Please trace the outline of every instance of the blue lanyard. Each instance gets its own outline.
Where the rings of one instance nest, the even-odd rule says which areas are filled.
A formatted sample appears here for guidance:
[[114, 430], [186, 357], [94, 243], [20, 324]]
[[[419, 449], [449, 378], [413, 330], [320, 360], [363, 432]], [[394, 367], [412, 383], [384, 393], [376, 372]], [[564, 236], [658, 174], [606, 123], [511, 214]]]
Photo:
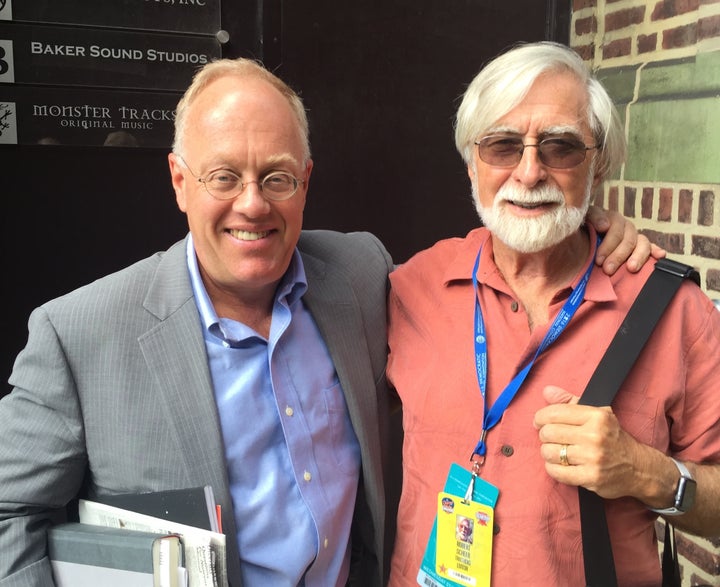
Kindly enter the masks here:
[[582, 302], [588, 281], [593, 268], [592, 262], [580, 281], [562, 307], [536, 351], [532, 359], [508, 384], [489, 410], [487, 410], [486, 396], [487, 370], [487, 345], [484, 322], [479, 299], [477, 276], [481, 252], [479, 251], [474, 264], [472, 279], [475, 295], [475, 329], [474, 338], [475, 360], [478, 383], [483, 400], [485, 411], [481, 436], [471, 456], [475, 469], [484, 462], [487, 449], [485, 439], [487, 432], [495, 426], [501, 419], [505, 411], [516, 395], [530, 371], [537, 357], [542, 353], [558, 338], [573, 316]]

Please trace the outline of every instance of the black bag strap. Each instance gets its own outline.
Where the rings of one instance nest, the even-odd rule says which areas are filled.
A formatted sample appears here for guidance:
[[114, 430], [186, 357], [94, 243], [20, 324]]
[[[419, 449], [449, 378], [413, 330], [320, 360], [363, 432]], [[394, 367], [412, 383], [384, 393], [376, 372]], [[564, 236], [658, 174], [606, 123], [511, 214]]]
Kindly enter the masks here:
[[673, 526], [666, 521], [665, 528], [664, 547], [662, 557], [662, 587], [679, 587], [681, 584], [680, 572]]
[[[667, 259], [657, 261], [654, 270], [638, 295], [590, 380], [578, 403], [595, 407], [609, 406], [655, 327], [657, 322], [684, 279], [688, 278], [700, 285], [699, 274], [690, 266]], [[595, 493], [579, 486], [580, 513], [586, 583], [588, 587], [617, 587], [617, 581], [603, 499]]]

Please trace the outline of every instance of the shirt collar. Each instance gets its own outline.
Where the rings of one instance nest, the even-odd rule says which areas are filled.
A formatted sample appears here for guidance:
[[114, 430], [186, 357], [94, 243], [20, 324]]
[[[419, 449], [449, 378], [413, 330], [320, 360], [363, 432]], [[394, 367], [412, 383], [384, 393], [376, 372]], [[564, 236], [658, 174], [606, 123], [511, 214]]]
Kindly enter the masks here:
[[[482, 247], [480, 262], [478, 270], [478, 282], [498, 290], [511, 294], [508, 287], [494, 261], [491, 234], [486, 228], [478, 228], [473, 230], [461, 241], [456, 256], [451, 260], [443, 277], [445, 287], [450, 286], [454, 283], [470, 282], [472, 270], [478, 250]], [[597, 302], [613, 301], [617, 299], [611, 277], [605, 274], [600, 267], [595, 267], [592, 272], [585, 293], [585, 300]], [[594, 263], [596, 250], [597, 234], [594, 228], [590, 224], [586, 225], [591, 244], [590, 250], [585, 263], [573, 282], [572, 287], [576, 286], [590, 263]]]
[[[225, 320], [219, 318], [210, 299], [201, 277], [193, 242], [192, 234], [188, 234], [186, 252], [188, 268], [196, 305], [198, 309], [202, 323], [206, 331], [214, 335], [218, 336], [218, 328], [222, 331], [221, 322]], [[275, 303], [285, 303], [289, 308], [297, 303], [307, 290], [307, 280], [303, 262], [300, 253], [296, 248], [287, 271], [282, 278], [275, 295]]]

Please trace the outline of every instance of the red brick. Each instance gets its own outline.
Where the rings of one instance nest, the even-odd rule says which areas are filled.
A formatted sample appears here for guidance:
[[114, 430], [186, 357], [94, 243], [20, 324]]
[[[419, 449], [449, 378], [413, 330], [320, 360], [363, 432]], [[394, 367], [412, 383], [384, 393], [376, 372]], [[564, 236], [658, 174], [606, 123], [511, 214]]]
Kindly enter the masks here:
[[636, 7], [620, 10], [606, 15], [605, 20], [605, 31], [612, 31], [630, 27], [630, 26], [643, 23], [645, 12], [645, 6], [638, 6]]
[[639, 35], [637, 42], [638, 53], [641, 54], [655, 51], [657, 44], [657, 33], [653, 33], [649, 35]]
[[657, 244], [666, 250], [670, 254], [684, 254], [684, 234], [678, 233], [668, 233], [652, 230], [645, 229], [638, 231], [644, 235], [653, 243]]
[[720, 292], [720, 270], [714, 269], [708, 269], [706, 277], [706, 287], [710, 290], [712, 290]]
[[604, 208], [604, 192], [602, 186], [591, 193], [591, 203], [597, 206]]
[[671, 221], [672, 215], [673, 192], [672, 188], [660, 188], [659, 193], [660, 198], [659, 201], [659, 207], [657, 220], [666, 222]]
[[584, 8], [595, 7], [597, 6], [597, 0], [573, 0], [573, 11], [576, 12]]
[[715, 196], [714, 192], [709, 190], [701, 190], [699, 199], [698, 224], [702, 226], [712, 226], [713, 224]]
[[684, 223], [690, 223], [692, 219], [692, 212], [693, 194], [692, 190], [682, 189], [679, 191], [678, 212], [678, 221]]
[[597, 21], [595, 15], [589, 17], [576, 20], [575, 25], [575, 34], [579, 36], [586, 34], [593, 33], [597, 32]]
[[633, 188], [626, 187], [624, 190], [624, 194], [623, 215], [629, 218], [634, 218], [636, 215], [635, 210], [635, 206], [636, 194], [637, 190]]
[[720, 237], [708, 237], [696, 235], [693, 235], [691, 240], [692, 244], [692, 254], [711, 259], [720, 259]]
[[656, 539], [661, 543], [664, 539], [664, 527], [665, 522], [662, 518], [658, 518], [655, 522], [654, 526], [655, 530]]
[[699, 4], [699, 0], [662, 0], [656, 4], [651, 17], [653, 21], [666, 19], [689, 12], [698, 10]]
[[594, 58], [595, 48], [594, 44], [591, 44], [579, 46], [574, 46], [573, 48], [580, 56], [584, 61], [590, 61]]
[[698, 19], [698, 39], [710, 39], [720, 36], [720, 15], [716, 15]]
[[[688, 576], [689, 569], [685, 568], [683, 564], [684, 560], [689, 561], [711, 576], [720, 576], [720, 568], [718, 564], [718, 552], [714, 548], [713, 539], [688, 535], [676, 529], [675, 533], [677, 549], [680, 556], [681, 577], [683, 578], [683, 585], [709, 586], [706, 580], [694, 573]], [[659, 519], [655, 523], [655, 533], [659, 543], [664, 544], [664, 534], [665, 522]], [[720, 270], [709, 270], [707, 282], [709, 286], [712, 273], [718, 273], [711, 278], [717, 280], [716, 284], [720, 288]]]
[[617, 211], [619, 210], [619, 190], [617, 186], [614, 186], [609, 189], [608, 194], [607, 209]]
[[720, 573], [720, 557], [717, 553], [713, 553], [710, 549], [709, 543], [704, 547], [694, 540], [687, 537], [682, 533], [676, 531], [676, 541], [678, 554], [686, 558], [703, 571], [711, 575], [716, 576]]
[[623, 38], [611, 42], [605, 45], [603, 45], [602, 52], [603, 59], [608, 59], [630, 55], [631, 49], [631, 38]]
[[643, 188], [641, 199], [641, 214], [642, 218], [649, 219], [652, 217], [653, 199], [654, 192], [653, 188]]
[[706, 587], [711, 587], [704, 578], [696, 573], [691, 573], [689, 578], [686, 578], [686, 575], [681, 574], [681, 577], [686, 581], [690, 581], [684, 584], [693, 586]]
[[697, 23], [691, 23], [687, 25], [666, 30], [663, 33], [662, 48], [667, 49], [686, 47], [695, 44], [697, 41]]

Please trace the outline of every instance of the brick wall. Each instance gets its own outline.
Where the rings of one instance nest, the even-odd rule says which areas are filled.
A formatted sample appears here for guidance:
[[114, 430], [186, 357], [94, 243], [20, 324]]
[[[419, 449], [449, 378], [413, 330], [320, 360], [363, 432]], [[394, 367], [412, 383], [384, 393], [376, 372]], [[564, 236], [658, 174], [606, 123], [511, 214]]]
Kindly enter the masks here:
[[597, 72], [614, 97], [624, 119], [629, 146], [628, 160], [618, 176], [607, 182], [596, 200], [606, 207], [619, 210], [632, 219], [644, 234], [667, 249], [672, 256], [697, 268], [701, 275], [702, 287], [711, 298], [720, 299], [720, 0], [574, 0], [571, 35], [571, 44]]
[[[605, 207], [617, 210], [634, 221], [643, 234], [665, 248], [672, 257], [696, 267], [701, 275], [703, 289], [711, 298], [720, 299], [720, 0], [574, 0], [571, 27], [571, 44], [597, 73], [612, 95], [624, 120], [629, 149], [627, 162], [616, 176], [606, 183], [595, 200]], [[684, 586], [707, 585], [720, 586], [720, 538], [710, 540], [679, 533], [677, 539]], [[662, 522], [658, 522], [658, 535], [662, 541]]]

